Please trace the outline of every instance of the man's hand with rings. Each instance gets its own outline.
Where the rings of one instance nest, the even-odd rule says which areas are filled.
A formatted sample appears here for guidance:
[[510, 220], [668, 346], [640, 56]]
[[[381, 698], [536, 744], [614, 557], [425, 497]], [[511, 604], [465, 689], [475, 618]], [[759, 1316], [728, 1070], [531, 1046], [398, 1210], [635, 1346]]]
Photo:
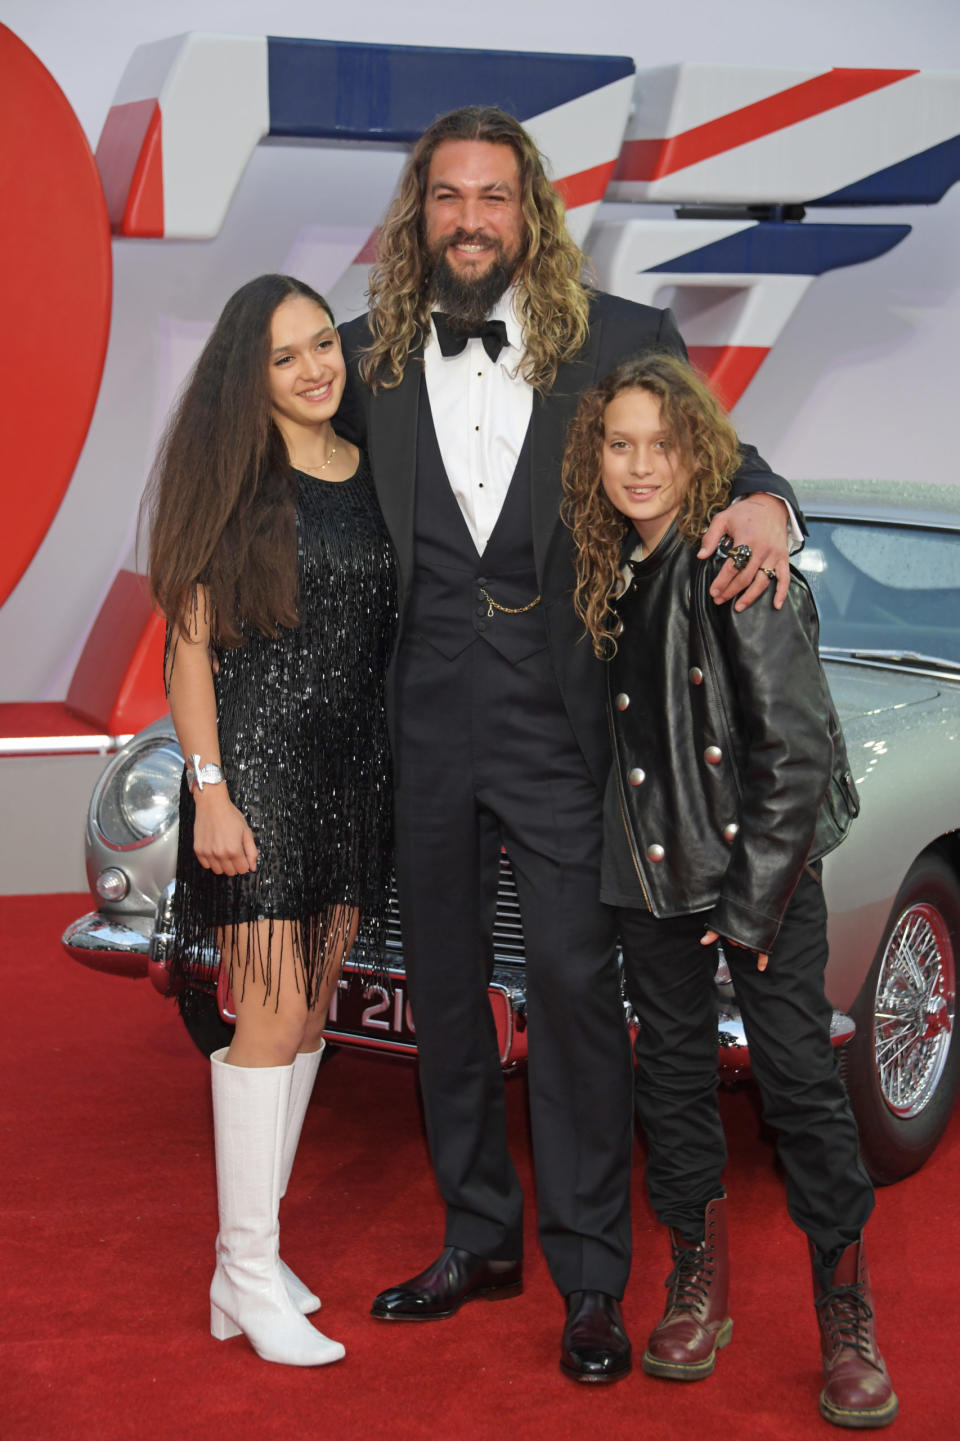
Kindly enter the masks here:
[[[710, 588], [711, 597], [718, 605], [737, 597], [734, 609], [741, 612], [764, 594], [771, 582], [776, 582], [773, 606], [780, 610], [786, 598], [790, 579], [785, 503], [773, 495], [758, 492], [739, 501], [714, 517], [704, 536], [698, 557], [705, 558], [717, 552], [728, 556]], [[726, 542], [724, 551], [719, 549], [722, 539]]]

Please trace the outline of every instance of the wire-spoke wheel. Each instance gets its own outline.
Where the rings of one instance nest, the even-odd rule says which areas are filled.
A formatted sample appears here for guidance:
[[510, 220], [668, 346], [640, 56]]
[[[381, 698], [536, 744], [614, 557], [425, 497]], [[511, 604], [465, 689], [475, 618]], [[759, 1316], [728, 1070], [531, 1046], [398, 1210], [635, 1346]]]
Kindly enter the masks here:
[[881, 1091], [888, 1107], [898, 1117], [909, 1118], [921, 1113], [937, 1091], [949, 1054], [955, 1017], [955, 975], [953, 947], [943, 914], [929, 902], [917, 902], [901, 913], [885, 949], [878, 978], [875, 1014], [875, 1053]]
[[929, 854], [916, 861], [901, 888], [868, 978], [852, 1010], [858, 1033], [849, 1046], [845, 1067], [848, 1087], [861, 1132], [861, 1147], [865, 1164], [876, 1182], [889, 1183], [915, 1171], [933, 1152], [949, 1120], [960, 1084], [960, 1045], [957, 1041], [956, 964], [960, 946], [960, 888], [952, 871], [940, 857]]

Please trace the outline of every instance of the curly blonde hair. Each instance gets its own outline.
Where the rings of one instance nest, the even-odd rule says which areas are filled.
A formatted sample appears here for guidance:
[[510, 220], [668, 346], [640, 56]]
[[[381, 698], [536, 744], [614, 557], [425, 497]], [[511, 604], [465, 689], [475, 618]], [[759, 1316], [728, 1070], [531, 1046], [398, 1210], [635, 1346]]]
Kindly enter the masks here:
[[678, 530], [689, 542], [699, 539], [715, 513], [729, 502], [730, 482], [741, 462], [738, 438], [723, 408], [696, 372], [687, 364], [668, 354], [653, 354], [626, 361], [582, 397], [570, 429], [563, 462], [563, 519], [572, 533], [576, 548], [575, 608], [591, 638], [595, 654], [603, 660], [616, 653], [619, 621], [611, 603], [620, 588], [624, 541], [632, 529], [631, 522], [610, 502], [602, 486], [602, 455], [605, 409], [619, 393], [632, 388], [647, 391], [660, 402], [662, 428], [670, 436], [678, 464], [684, 466], [690, 477], [677, 517]]
[[585, 257], [566, 229], [564, 205], [545, 173], [543, 159], [529, 135], [513, 117], [496, 107], [471, 106], [441, 116], [424, 132], [413, 151], [379, 235], [376, 262], [370, 273], [370, 325], [373, 339], [362, 355], [360, 375], [374, 390], [399, 385], [410, 352], [423, 341], [428, 331], [430, 262], [425, 243], [424, 208], [430, 163], [438, 146], [448, 140], [472, 140], [511, 146], [518, 160], [526, 240], [515, 276], [525, 347], [522, 374], [541, 394], [550, 391], [560, 363], [573, 358], [587, 340], [589, 293], [581, 278], [586, 266]]

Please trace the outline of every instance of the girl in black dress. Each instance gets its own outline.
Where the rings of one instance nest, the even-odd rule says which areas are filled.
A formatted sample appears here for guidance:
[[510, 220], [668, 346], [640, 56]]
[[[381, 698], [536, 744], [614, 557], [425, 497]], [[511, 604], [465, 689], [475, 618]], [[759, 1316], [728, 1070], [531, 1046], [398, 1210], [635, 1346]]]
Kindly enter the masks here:
[[220, 1227], [211, 1296], [211, 1331], [219, 1340], [244, 1333], [262, 1358], [287, 1364], [320, 1365], [341, 1359], [345, 1350], [304, 1319], [321, 1302], [278, 1258], [278, 1216], [324, 1045], [322, 1031], [344, 959], [355, 944], [377, 965], [390, 869], [391, 786], [383, 685], [397, 616], [394, 560], [364, 457], [332, 429], [346, 377], [339, 339], [326, 301], [299, 280], [267, 274], [242, 287], [227, 303], [167, 427], [148, 494], [151, 584], [168, 624], [166, 679], [172, 716], [187, 763], [181, 797], [174, 950], [189, 1006], [191, 970], [205, 954], [220, 952], [221, 985], [231, 987], [237, 1020], [232, 1045], [211, 1057]]

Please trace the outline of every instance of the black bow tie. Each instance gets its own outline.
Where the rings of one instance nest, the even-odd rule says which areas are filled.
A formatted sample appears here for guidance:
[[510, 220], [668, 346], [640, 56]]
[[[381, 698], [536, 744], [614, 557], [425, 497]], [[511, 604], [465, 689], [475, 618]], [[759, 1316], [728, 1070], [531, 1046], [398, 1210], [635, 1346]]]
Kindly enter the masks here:
[[487, 320], [472, 329], [453, 328], [448, 317], [440, 312], [433, 312], [432, 315], [441, 352], [445, 358], [461, 354], [470, 338], [480, 339], [487, 354], [492, 362], [496, 362], [503, 347], [508, 345], [506, 326], [502, 320]]

